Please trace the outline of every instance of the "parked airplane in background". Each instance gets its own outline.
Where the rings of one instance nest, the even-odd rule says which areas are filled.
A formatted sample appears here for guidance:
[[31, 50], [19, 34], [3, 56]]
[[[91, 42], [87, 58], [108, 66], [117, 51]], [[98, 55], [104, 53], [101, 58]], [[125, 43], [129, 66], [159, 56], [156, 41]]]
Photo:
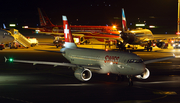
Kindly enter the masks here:
[[[126, 44], [135, 45], [140, 45], [144, 47], [148, 51], [152, 51], [152, 46], [154, 46], [155, 42], [153, 44], [154, 38], [152, 32], [148, 29], [137, 29], [128, 31], [127, 29], [126, 20], [125, 16], [124, 9], [122, 9], [122, 31], [121, 35], [120, 33], [115, 27], [111, 26], [70, 26], [71, 30], [73, 34], [74, 39], [76, 43], [81, 43], [86, 44], [91, 43], [90, 39], [95, 39], [101, 42], [108, 43], [113, 42], [115, 42], [111, 44], [117, 44], [117, 45], [119, 48], [124, 50], [126, 45]], [[28, 28], [31, 29], [35, 29], [36, 31], [36, 33], [43, 33], [51, 35], [53, 35], [55, 38], [53, 43], [58, 47], [64, 43], [63, 25], [53, 25], [49, 18], [47, 16], [43, 10], [43, 12], [38, 8], [40, 23], [40, 27], [38, 28]], [[156, 40], [156, 46], [160, 48], [167, 48], [168, 45], [163, 42], [159, 42], [159, 39], [158, 42]], [[138, 47], [134, 47], [132, 48], [136, 48]]]
[[10, 33], [8, 31], [4, 30], [0, 30], [0, 50], [3, 50], [4, 48], [4, 44], [9, 44], [9, 43], [14, 41], [14, 37], [12, 37]]
[[108, 51], [93, 49], [82, 48], [78, 48], [74, 42], [69, 25], [68, 24], [67, 18], [66, 16], [62, 16], [63, 20], [64, 33], [65, 43], [65, 47], [60, 50], [60, 51], [65, 58], [71, 62], [72, 63], [63, 63], [53, 62], [39, 61], [35, 61], [19, 60], [7, 59], [5, 56], [5, 63], [6, 61], [15, 62], [30, 63], [37, 64], [41, 64], [59, 66], [66, 66], [71, 67], [75, 71], [74, 74], [77, 79], [81, 81], [86, 81], [90, 80], [92, 76], [92, 72], [102, 73], [106, 74], [107, 73], [112, 73], [120, 75], [126, 75], [129, 79], [129, 85], [132, 86], [133, 84], [132, 80], [132, 76], [135, 76], [140, 79], [146, 79], [149, 77], [150, 73], [148, 69], [146, 68], [145, 64], [164, 60], [174, 58], [174, 56], [165, 58], [155, 59], [156, 60], [143, 61], [140, 57], [135, 54], [121, 51]]
[[[91, 39], [98, 38], [99, 41], [103, 41], [104, 43], [104, 39], [115, 38], [117, 35], [118, 39], [119, 37], [120, 32], [118, 31], [117, 30], [116, 26], [89, 26], [73, 25], [75, 26], [71, 25], [70, 26], [71, 30], [73, 34], [73, 37], [77, 39], [77, 43], [87, 43], [91, 42], [88, 40]], [[31, 29], [35, 29], [36, 33], [48, 34], [54, 36], [59, 38], [57, 39], [61, 39], [61, 37], [65, 37], [62, 35], [64, 35], [63, 30], [63, 25], [56, 25], [52, 24], [52, 23], [43, 10], [43, 12], [41, 12], [40, 8], [38, 8], [40, 23], [40, 27], [38, 28], [28, 28]]]
[[[145, 47], [145, 50], [146, 48], [148, 52], [149, 50], [152, 51], [152, 48], [153, 44], [152, 46], [153, 41], [155, 41], [155, 37], [154, 39], [153, 34], [149, 29], [146, 29], [139, 28], [132, 30], [128, 30], [127, 27], [125, 15], [123, 7], [122, 10], [122, 29], [121, 36], [119, 36], [123, 39], [123, 43], [122, 46], [125, 46], [127, 43], [133, 45], [140, 45]], [[159, 42], [159, 40], [155, 42], [156, 44], [159, 48], [167, 48], [168, 45], [164, 45], [166, 44], [163, 42]], [[121, 47], [124, 48], [126, 47]]]

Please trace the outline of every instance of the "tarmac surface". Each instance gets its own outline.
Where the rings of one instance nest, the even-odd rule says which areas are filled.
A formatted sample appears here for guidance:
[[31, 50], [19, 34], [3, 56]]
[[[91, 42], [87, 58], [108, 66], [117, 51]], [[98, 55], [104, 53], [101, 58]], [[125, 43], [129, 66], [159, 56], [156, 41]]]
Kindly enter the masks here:
[[[47, 65], [37, 65], [20, 63], [16, 63], [4, 62], [4, 56], [8, 58], [12, 57], [19, 60], [37, 60], [41, 61], [62, 62], [69, 62], [60, 53], [48, 52], [39, 50], [59, 51], [60, 49], [52, 45], [53, 38], [48, 36], [44, 36], [39, 37], [40, 45], [27, 49], [23, 48], [15, 49], [7, 49], [0, 51], [0, 66], [1, 64], [0, 73], [0, 102], [3, 103], [151, 103], [149, 102], [158, 103], [179, 103], [180, 101], [179, 96], [180, 98], [180, 58], [176, 58], [164, 61], [152, 63], [145, 66], [150, 70], [150, 77], [145, 80], [140, 80], [133, 77], [134, 86], [130, 87], [128, 85], [128, 81], [126, 78], [122, 81], [115, 81], [116, 75], [112, 74], [109, 75], [93, 73], [91, 80], [87, 82], [81, 82], [74, 77], [74, 71], [67, 67], [63, 67], [59, 66], [55, 67]], [[141, 49], [135, 50], [129, 50], [132, 52], [140, 56], [145, 60], [171, 56], [174, 54], [179, 55], [180, 49], [172, 49], [170, 46], [168, 49], [164, 49], [154, 48], [152, 52], [148, 52]], [[82, 45], [78, 47], [98, 48], [102, 48], [105, 46], [99, 45]]]

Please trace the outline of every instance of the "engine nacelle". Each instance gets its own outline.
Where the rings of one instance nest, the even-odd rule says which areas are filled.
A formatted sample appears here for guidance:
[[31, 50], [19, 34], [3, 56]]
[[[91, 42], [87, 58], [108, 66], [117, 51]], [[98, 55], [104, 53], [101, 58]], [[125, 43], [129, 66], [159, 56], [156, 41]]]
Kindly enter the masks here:
[[145, 72], [141, 74], [143, 75], [136, 75], [136, 78], [141, 79], [147, 79], [150, 75], [150, 71], [146, 68], [145, 67]]
[[162, 42], [157, 42], [156, 45], [157, 47], [162, 48], [167, 48], [168, 47], [168, 43]]
[[74, 75], [78, 80], [82, 81], [86, 81], [90, 80], [92, 76], [92, 72], [88, 69], [84, 68], [81, 69], [81, 68], [77, 69], [76, 69], [74, 73]]

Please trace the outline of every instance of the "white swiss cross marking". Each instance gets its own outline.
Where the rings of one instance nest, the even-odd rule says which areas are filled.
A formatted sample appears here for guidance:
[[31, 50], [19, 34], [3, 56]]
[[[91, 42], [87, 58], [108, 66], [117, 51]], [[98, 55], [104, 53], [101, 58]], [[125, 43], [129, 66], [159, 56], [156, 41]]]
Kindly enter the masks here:
[[67, 38], [67, 34], [69, 34], [69, 29], [67, 29], [67, 25], [66, 23], [64, 31], [65, 35], [65, 38]]

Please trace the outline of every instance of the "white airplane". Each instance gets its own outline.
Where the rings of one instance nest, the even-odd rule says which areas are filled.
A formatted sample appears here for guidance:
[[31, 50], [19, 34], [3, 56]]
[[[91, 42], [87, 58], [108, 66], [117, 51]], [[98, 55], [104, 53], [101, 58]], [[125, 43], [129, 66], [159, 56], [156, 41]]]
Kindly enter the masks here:
[[103, 73], [103, 74], [110, 73], [125, 75], [129, 78], [129, 85], [132, 86], [133, 84], [131, 77], [134, 76], [140, 79], [146, 79], [149, 77], [150, 73], [148, 69], [146, 68], [145, 64], [146, 64], [163, 60], [172, 59], [170, 58], [175, 58], [175, 56], [163, 58], [147, 61], [143, 61], [140, 57], [135, 54], [121, 51], [109, 51], [93, 49], [82, 48], [78, 48], [74, 42], [68, 23], [67, 18], [66, 16], [62, 16], [63, 20], [64, 33], [65, 43], [65, 47], [60, 50], [60, 51], [66, 59], [67, 59], [72, 63], [60, 63], [56, 62], [36, 61], [18, 60], [14, 60], [11, 58], [7, 59], [5, 56], [5, 61], [26, 63], [41, 64], [59, 66], [63, 66], [72, 67], [72, 68], [75, 72], [74, 71], [74, 75], [78, 80], [82, 81], [86, 81], [90, 80], [92, 76], [92, 72]]
[[10, 33], [5, 30], [0, 30], [0, 41], [1, 47], [0, 45], [0, 50], [4, 49], [4, 44], [9, 43], [14, 41], [14, 37], [11, 36]]
[[121, 35], [120, 33], [122, 40], [123, 38], [123, 43], [121, 48], [124, 49], [125, 49], [125, 46], [127, 43], [131, 45], [140, 45], [146, 49], [148, 51], [152, 51], [152, 48], [153, 44], [152, 46], [153, 41], [156, 41], [156, 43], [157, 47], [162, 48], [167, 48], [168, 44], [167, 44], [164, 42], [157, 42], [157, 41], [161, 41], [155, 38], [154, 37], [152, 32], [150, 31], [152, 30], [139, 28], [136, 29], [128, 30], [127, 23], [124, 10], [122, 7], [122, 30]]

